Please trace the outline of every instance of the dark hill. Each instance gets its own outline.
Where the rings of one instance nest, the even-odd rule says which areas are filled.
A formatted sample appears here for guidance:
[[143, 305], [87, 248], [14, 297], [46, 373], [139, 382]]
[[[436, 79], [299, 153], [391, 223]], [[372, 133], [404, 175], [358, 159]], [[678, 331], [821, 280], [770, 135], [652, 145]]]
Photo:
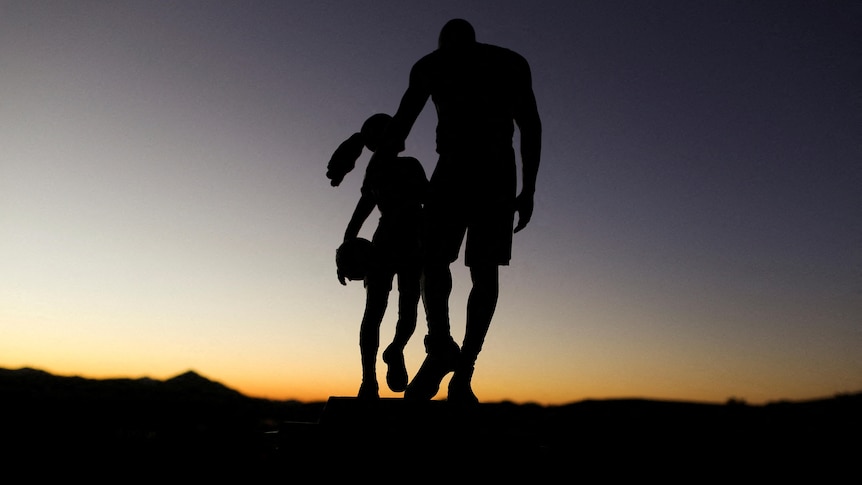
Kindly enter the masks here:
[[[363, 475], [409, 473], [411, 467], [423, 468], [426, 479], [437, 473], [445, 479], [451, 467], [482, 474], [474, 478], [489, 478], [492, 472], [511, 479], [515, 474], [531, 470], [533, 482], [542, 474], [568, 473], [611, 478], [658, 476], [703, 476], [731, 478], [745, 470], [745, 477], [770, 479], [816, 472], [821, 478], [849, 467], [859, 455], [862, 426], [862, 393], [801, 402], [779, 402], [755, 406], [733, 401], [723, 404], [658, 401], [641, 399], [581, 401], [557, 407], [499, 402], [468, 409], [454, 407], [443, 401], [416, 404], [389, 398], [371, 406], [348, 398], [331, 397], [328, 402], [273, 401], [249, 397], [191, 371], [163, 381], [151, 379], [92, 379], [57, 376], [34, 369], [0, 370], [0, 423], [6, 464], [45, 463], [99, 464], [96, 470], [136, 469], [156, 473], [184, 470], [199, 478], [210, 471], [220, 477], [225, 470], [281, 474], [287, 469], [309, 467], [352, 478]], [[347, 467], [347, 463], [367, 462], [365, 468]]]

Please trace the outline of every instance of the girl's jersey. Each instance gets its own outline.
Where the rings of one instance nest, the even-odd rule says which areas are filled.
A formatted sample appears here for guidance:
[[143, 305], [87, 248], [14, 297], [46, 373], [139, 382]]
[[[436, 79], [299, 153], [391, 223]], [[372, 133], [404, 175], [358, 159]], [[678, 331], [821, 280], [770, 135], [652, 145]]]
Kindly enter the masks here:
[[420, 237], [422, 225], [422, 205], [425, 200], [428, 187], [428, 180], [423, 167], [417, 159], [412, 157], [396, 157], [387, 159], [374, 159], [374, 163], [368, 166], [361, 190], [363, 195], [372, 198], [380, 214], [379, 223], [372, 240], [378, 255], [385, 261], [398, 262], [406, 258], [418, 258], [420, 247]]

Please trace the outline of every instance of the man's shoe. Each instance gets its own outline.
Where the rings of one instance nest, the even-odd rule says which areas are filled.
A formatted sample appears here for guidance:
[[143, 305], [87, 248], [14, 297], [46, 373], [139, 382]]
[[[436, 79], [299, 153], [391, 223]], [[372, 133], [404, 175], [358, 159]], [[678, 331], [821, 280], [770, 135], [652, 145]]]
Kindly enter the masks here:
[[447, 374], [455, 369], [460, 357], [460, 347], [449, 337], [444, 340], [432, 340], [426, 336], [425, 340], [427, 355], [421, 367], [408, 386], [403, 397], [410, 400], [430, 400], [437, 394], [441, 381]]
[[454, 404], [467, 406], [478, 405], [479, 401], [472, 390], [469, 378], [462, 378], [457, 371], [453, 376], [449, 383], [447, 401]]
[[386, 381], [389, 388], [395, 392], [404, 392], [407, 387], [408, 381], [408, 377], [404, 359], [403, 350], [396, 349], [390, 345], [382, 354], [383, 361], [387, 364], [388, 368], [386, 376]]

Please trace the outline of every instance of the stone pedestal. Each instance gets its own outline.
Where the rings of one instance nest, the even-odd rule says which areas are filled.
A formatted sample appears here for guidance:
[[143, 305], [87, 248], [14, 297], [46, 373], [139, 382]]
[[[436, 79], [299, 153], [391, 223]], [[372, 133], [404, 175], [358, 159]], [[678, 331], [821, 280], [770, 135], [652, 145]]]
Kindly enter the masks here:
[[369, 470], [354, 470], [350, 467], [368, 467], [379, 470], [381, 477], [394, 473], [406, 476], [424, 477], [457, 478], [460, 470], [485, 470], [489, 467], [506, 467], [510, 459], [522, 460], [539, 448], [512, 433], [497, 413], [485, 405], [462, 407], [442, 401], [409, 401], [393, 398], [383, 398], [376, 401], [365, 401], [350, 397], [330, 397], [318, 421], [307, 423], [283, 423], [279, 433], [279, 448], [286, 461], [301, 466], [313, 465], [331, 473], [350, 476], [368, 476]]

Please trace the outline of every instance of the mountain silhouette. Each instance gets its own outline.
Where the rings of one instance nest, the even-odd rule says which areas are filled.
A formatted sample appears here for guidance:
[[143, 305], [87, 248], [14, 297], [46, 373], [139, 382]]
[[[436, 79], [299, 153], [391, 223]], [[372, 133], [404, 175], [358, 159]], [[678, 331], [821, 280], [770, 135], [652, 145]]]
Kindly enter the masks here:
[[221, 383], [216, 382], [204, 377], [192, 370], [187, 371], [165, 381], [166, 385], [177, 386], [189, 390], [197, 390], [198, 392], [240, 396], [239, 392], [229, 388]]
[[[439, 400], [411, 405], [400, 399], [382, 399], [378, 404], [363, 404], [352, 398], [332, 397], [326, 402], [275, 401], [250, 397], [190, 370], [163, 381], [149, 378], [94, 379], [59, 376], [29, 367], [15, 370], [0, 369], [0, 437], [4, 462], [33, 472], [33, 460], [52, 465], [44, 470], [79, 470], [88, 478], [99, 472], [111, 477], [118, 471], [156, 474], [186, 472], [193, 478], [222, 478], [227, 470], [240, 471], [250, 484], [255, 473], [283, 476], [285, 469], [309, 468], [351, 478], [406, 474], [417, 466], [425, 477], [451, 478], [452, 466], [477, 479], [514, 478], [513, 473], [529, 471], [533, 482], [567, 473], [570, 478], [610, 478], [687, 477], [693, 472], [709, 477], [798, 478], [810, 471], [820, 479], [850, 469], [860, 451], [858, 437], [862, 431], [862, 392], [800, 402], [780, 401], [758, 406], [732, 400], [722, 404], [627, 399], [589, 400], [554, 406], [497, 402], [463, 410]], [[380, 468], [342, 466], [357, 460]]]
[[78, 467], [97, 459], [105, 471], [133, 467], [152, 471], [186, 469], [200, 474], [214, 463], [225, 465], [254, 463], [273, 451], [264, 434], [275, 429], [280, 422], [317, 419], [324, 403], [303, 403], [296, 401], [274, 401], [249, 397], [189, 370], [165, 381], [148, 378], [124, 378], [92, 379], [75, 376], [60, 376], [32, 368], [15, 369], [0, 369], [0, 436], [5, 464], [32, 463], [34, 459], [52, 464]]
[[164, 381], [163, 385], [166, 391], [176, 393], [183, 396], [187, 399], [192, 399], [203, 402], [240, 402], [244, 401], [249, 402], [260, 402], [246, 396], [235, 390], [228, 387], [223, 384], [204, 377], [192, 370], [190, 370]]

